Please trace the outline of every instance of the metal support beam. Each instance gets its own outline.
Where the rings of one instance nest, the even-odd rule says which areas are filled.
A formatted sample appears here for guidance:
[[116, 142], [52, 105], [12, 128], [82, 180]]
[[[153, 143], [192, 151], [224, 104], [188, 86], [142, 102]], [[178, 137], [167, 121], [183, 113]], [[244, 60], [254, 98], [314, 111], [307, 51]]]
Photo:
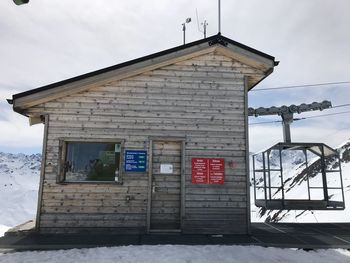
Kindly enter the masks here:
[[297, 113], [299, 114], [303, 112], [328, 109], [332, 107], [331, 101], [324, 101], [319, 103], [315, 102], [308, 104], [301, 104], [297, 106], [293, 104], [289, 106], [284, 105], [280, 107], [275, 107], [275, 106], [268, 108], [260, 107], [255, 109], [253, 108], [248, 108], [248, 116], [254, 116], [256, 117], [261, 116], [274, 115], [278, 115], [282, 117], [283, 129], [283, 137], [285, 143], [291, 143], [291, 130], [290, 126], [293, 121], [293, 114]]
[[290, 125], [293, 121], [293, 113], [284, 113], [283, 115], [282, 113], [282, 117], [283, 123], [282, 121], [283, 127], [283, 138], [285, 143], [291, 143], [291, 132]]
[[[308, 195], [308, 200], [311, 200], [310, 187], [309, 177], [309, 173], [306, 173], [307, 179]], [[307, 150], [305, 149], [303, 149], [303, 151], [305, 159], [305, 168], [308, 169], [308, 163]]]
[[328, 191], [327, 180], [326, 165], [324, 151], [324, 146], [320, 146], [321, 150], [321, 166], [322, 180], [323, 184], [324, 200], [328, 202], [329, 200]]
[[280, 146], [278, 147], [279, 155], [280, 172], [281, 187], [282, 195], [282, 203], [283, 201], [282, 206], [284, 207], [285, 192], [284, 185], [283, 169], [282, 154], [282, 147]]

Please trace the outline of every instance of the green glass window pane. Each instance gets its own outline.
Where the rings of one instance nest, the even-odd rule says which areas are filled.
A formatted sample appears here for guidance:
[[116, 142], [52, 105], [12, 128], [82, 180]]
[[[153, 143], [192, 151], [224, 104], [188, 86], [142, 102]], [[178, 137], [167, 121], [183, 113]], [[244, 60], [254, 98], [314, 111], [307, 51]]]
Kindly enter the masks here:
[[69, 182], [86, 181], [115, 181], [115, 177], [119, 175], [120, 152], [116, 152], [115, 149], [120, 149], [120, 144], [112, 143], [101, 143], [79, 142], [69, 142], [67, 145], [67, 150], [65, 164], [65, 181]]

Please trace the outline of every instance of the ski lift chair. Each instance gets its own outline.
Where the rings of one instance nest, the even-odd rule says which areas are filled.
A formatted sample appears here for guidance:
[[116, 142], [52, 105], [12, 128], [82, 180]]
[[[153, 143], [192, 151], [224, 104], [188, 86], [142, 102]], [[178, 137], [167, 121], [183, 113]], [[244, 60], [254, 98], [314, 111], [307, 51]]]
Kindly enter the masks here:
[[[341, 166], [340, 159], [338, 152], [330, 147], [322, 143], [301, 143], [281, 142], [264, 151], [257, 154], [253, 155], [253, 172], [255, 205], [266, 209], [287, 210], [342, 210], [345, 208]], [[298, 160], [291, 161], [293, 157], [297, 156]], [[303, 190], [298, 189], [302, 186]]]

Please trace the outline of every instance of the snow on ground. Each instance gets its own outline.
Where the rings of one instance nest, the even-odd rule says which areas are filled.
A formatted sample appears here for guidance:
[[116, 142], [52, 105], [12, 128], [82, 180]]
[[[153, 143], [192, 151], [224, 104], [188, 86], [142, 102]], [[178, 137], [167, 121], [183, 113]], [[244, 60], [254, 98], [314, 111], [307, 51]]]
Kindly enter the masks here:
[[84, 249], [61, 250], [55, 251], [40, 251], [0, 254], [0, 263], [10, 262], [12, 263], [21, 262], [32, 263], [43, 262], [49, 263], [60, 262], [66, 262], [64, 263], [77, 262], [91, 263], [102, 262], [106, 263], [113, 262], [123, 263], [138, 262], [146, 263], [169, 262], [173, 263], [182, 262], [201, 263], [212, 262], [229, 263], [259, 262], [278, 263], [282, 262], [311, 263], [341, 263], [350, 262], [350, 252], [348, 251], [339, 249], [335, 250], [325, 250], [311, 251], [307, 252], [302, 250], [289, 249], [267, 248], [252, 246], [190, 246], [165, 245], [161, 246], [130, 246], [120, 247]]
[[0, 218], [0, 237], [3, 227], [4, 226], [13, 227], [31, 219], [35, 218], [38, 194], [41, 155], [39, 154], [28, 155], [22, 154], [12, 154], [0, 152], [0, 205], [1, 209]]

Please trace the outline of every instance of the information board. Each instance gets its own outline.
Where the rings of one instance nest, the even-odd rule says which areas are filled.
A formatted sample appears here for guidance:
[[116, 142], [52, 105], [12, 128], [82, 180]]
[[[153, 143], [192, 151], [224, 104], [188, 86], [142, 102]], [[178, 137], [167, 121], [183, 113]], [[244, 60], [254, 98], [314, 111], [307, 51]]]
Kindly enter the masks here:
[[208, 182], [208, 170], [207, 159], [203, 158], [192, 158], [192, 183], [195, 184], [207, 184]]
[[147, 160], [147, 151], [141, 150], [126, 150], [125, 153], [124, 164], [124, 168], [125, 172], [146, 172]]
[[209, 159], [209, 184], [224, 184], [224, 167], [225, 169], [224, 159]]
[[224, 179], [225, 163], [223, 158], [192, 158], [192, 183], [195, 184], [224, 184]]

